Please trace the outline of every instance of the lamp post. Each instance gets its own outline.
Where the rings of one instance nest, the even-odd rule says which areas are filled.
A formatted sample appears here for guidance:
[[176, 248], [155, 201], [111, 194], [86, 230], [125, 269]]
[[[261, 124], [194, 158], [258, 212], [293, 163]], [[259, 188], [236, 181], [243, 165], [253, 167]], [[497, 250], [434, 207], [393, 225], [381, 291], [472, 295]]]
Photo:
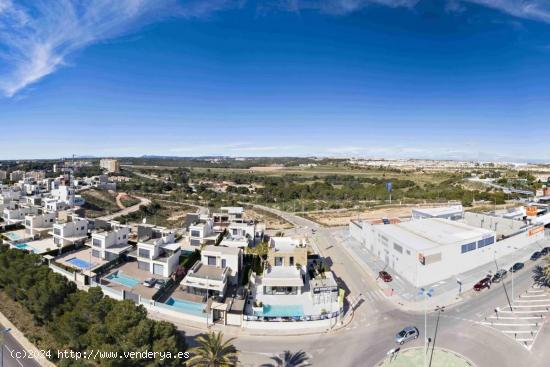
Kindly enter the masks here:
[[432, 349], [430, 358], [429, 367], [431, 367], [436, 340], [439, 322], [441, 313], [445, 311], [445, 306], [439, 307], [441, 306], [436, 306], [436, 307], [435, 311], [438, 312], [438, 313], [435, 330], [434, 335], [434, 337], [432, 345]]
[[2, 330], [0, 330], [0, 366], [3, 367], [3, 357], [4, 339], [4, 334], [5, 334], [9, 333], [11, 329], [10, 328], [6, 328]]
[[424, 288], [420, 288], [418, 294], [419, 296], [423, 296], [424, 298], [424, 334], [425, 332], [424, 339], [424, 366], [426, 367], [427, 365], [427, 318], [426, 297], [432, 297], [435, 290], [431, 287], [428, 291]]
[[[515, 267], [514, 269], [515, 262], [512, 266], [511, 270], [512, 276], [512, 303], [514, 299], [514, 279]], [[511, 248], [514, 250], [519, 250], [519, 248], [515, 247], [508, 247]], [[510, 309], [513, 313], [513, 308], [511, 304], [510, 307]]]

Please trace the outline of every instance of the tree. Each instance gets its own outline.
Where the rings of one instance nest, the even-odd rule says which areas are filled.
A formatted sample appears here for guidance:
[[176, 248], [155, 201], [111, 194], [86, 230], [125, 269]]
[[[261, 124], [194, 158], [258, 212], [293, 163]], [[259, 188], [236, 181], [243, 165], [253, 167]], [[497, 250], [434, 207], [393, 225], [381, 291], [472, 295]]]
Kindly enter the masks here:
[[264, 367], [303, 367], [312, 366], [309, 362], [309, 358], [305, 352], [301, 350], [295, 353], [293, 353], [287, 350], [282, 354], [271, 358], [275, 363], [261, 365]]
[[533, 277], [535, 284], [542, 286], [549, 287], [550, 287], [550, 258], [547, 258], [546, 260], [545, 258], [546, 264], [542, 266], [536, 266], [533, 270]]
[[188, 366], [209, 367], [229, 367], [236, 366], [238, 360], [237, 355], [237, 350], [232, 343], [236, 338], [231, 338], [225, 341], [223, 339], [223, 333], [221, 332], [216, 333], [211, 332], [206, 335], [199, 336], [196, 340], [199, 346], [194, 348], [189, 351], [192, 356], [188, 362]]

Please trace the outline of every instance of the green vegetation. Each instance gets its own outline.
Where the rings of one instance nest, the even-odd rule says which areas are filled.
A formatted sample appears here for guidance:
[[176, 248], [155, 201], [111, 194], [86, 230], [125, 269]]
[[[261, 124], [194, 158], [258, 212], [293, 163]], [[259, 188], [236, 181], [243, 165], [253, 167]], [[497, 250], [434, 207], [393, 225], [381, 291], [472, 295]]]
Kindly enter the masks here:
[[272, 357], [273, 363], [264, 364], [260, 367], [304, 367], [311, 366], [308, 355], [304, 351], [300, 351], [293, 353], [287, 350], [283, 353], [279, 355]]
[[120, 200], [120, 201], [124, 207], [130, 207], [140, 203], [140, 200], [134, 197], [130, 196], [125, 196], [124, 198]]
[[189, 255], [184, 257], [180, 257], [180, 266], [184, 268], [185, 270], [189, 270], [194, 264], [196, 261], [200, 260], [201, 256], [200, 252], [199, 250], [195, 250], [192, 254]]
[[192, 355], [188, 362], [188, 366], [193, 367], [232, 367], [237, 365], [238, 357], [238, 352], [232, 343], [235, 339], [234, 337], [224, 341], [222, 332], [211, 332], [207, 334], [199, 336], [196, 339], [198, 346], [189, 351]]
[[94, 218], [95, 217], [102, 216], [108, 214], [113, 213], [119, 210], [119, 209], [116, 203], [116, 194], [112, 192], [105, 190], [93, 189], [89, 189], [81, 192], [82, 197], [87, 201], [83, 207], [86, 211], [86, 216]]
[[[77, 290], [75, 285], [60, 275], [52, 272], [47, 266], [41, 265], [40, 256], [0, 247], [0, 295], [22, 306], [26, 312], [32, 316], [32, 331], [31, 340], [37, 344], [40, 349], [84, 351], [97, 350], [108, 352], [143, 351], [170, 352], [174, 354], [185, 350], [186, 346], [182, 336], [171, 323], [154, 321], [146, 318], [147, 313], [143, 306], [136, 306], [132, 301], [118, 301], [105, 297], [99, 288], [90, 288], [89, 292]], [[90, 360], [85, 362], [68, 359], [57, 361], [60, 366], [183, 366], [184, 360], [176, 360], [106, 359]], [[29, 327], [30, 319], [23, 313], [19, 313], [23, 320], [13, 320], [16, 325], [25, 324]], [[54, 354], [50, 357], [55, 361], [58, 356]], [[3, 302], [0, 308], [5, 307]]]

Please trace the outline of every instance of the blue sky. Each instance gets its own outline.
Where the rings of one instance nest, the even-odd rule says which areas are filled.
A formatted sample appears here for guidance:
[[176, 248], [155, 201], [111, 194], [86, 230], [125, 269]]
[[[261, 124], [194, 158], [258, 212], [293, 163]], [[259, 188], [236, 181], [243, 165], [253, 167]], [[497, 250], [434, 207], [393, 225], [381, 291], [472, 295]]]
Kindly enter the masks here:
[[550, 94], [550, 6], [546, 0], [469, 0], [429, 1], [403, 0], [213, 1], [138, 0], [66, 2], [0, 0], [0, 159], [51, 158], [71, 155], [136, 156], [147, 154], [190, 156], [203, 155], [259, 156], [302, 155], [515, 160], [550, 160], [549, 138]]

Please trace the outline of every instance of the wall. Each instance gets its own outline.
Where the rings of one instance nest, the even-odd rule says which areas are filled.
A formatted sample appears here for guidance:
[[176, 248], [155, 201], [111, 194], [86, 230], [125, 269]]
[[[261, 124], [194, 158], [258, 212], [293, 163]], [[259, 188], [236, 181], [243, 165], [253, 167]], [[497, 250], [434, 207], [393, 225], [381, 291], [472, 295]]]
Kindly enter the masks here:
[[522, 221], [493, 216], [477, 213], [466, 212], [464, 216], [464, 221], [469, 225], [481, 228], [492, 230], [496, 232], [498, 236], [508, 236], [518, 232], [521, 228], [527, 225]]

